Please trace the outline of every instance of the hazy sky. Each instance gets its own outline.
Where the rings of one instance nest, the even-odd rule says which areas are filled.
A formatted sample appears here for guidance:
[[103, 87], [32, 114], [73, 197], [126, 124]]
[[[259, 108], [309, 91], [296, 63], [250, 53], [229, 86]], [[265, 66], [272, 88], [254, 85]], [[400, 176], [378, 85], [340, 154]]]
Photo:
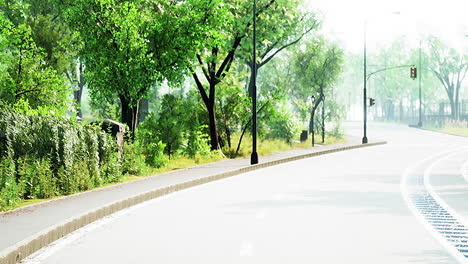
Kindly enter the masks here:
[[324, 31], [343, 42], [346, 48], [357, 52], [361, 50], [363, 45], [363, 35], [364, 21], [367, 20], [367, 36], [369, 48], [384, 43], [404, 34], [415, 46], [419, 41], [420, 35], [430, 33], [448, 41], [458, 48], [468, 48], [468, 42], [468, 0], [304, 0], [308, 2], [309, 8], [320, 10], [324, 18]]

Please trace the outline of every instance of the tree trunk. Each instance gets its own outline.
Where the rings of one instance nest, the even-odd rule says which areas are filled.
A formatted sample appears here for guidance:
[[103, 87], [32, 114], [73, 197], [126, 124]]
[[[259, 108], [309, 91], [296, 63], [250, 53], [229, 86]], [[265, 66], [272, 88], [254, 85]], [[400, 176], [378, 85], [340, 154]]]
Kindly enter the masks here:
[[84, 87], [83, 67], [83, 65], [81, 61], [79, 63], [79, 68], [78, 72], [79, 76], [78, 83], [78, 89], [73, 92], [74, 98], [75, 103], [76, 101], [77, 110], [78, 108], [77, 116], [80, 118], [84, 117], [83, 116], [81, 107], [82, 95]]
[[322, 144], [326, 143], [325, 142], [325, 100], [323, 100], [322, 105], [323, 103], [322, 108]]
[[450, 101], [451, 117], [453, 120], [457, 120], [456, 119], [457, 110], [455, 100], [454, 102], [453, 98], [450, 98], [449, 103]]
[[215, 106], [214, 102], [210, 102], [209, 105], [206, 105], [208, 113], [209, 119], [209, 128], [210, 138], [211, 150], [215, 150], [219, 149], [219, 144], [217, 131], [216, 120], [215, 110]]
[[138, 114], [139, 110], [138, 103], [133, 106], [131, 106], [130, 101], [125, 98], [125, 96], [121, 95], [118, 97], [120, 98], [121, 106], [121, 119], [120, 121], [128, 126], [130, 133], [130, 138], [132, 139], [134, 138], [135, 132], [138, 122]]
[[231, 149], [231, 135], [229, 127], [226, 125], [225, 129], [226, 137], [229, 149]]

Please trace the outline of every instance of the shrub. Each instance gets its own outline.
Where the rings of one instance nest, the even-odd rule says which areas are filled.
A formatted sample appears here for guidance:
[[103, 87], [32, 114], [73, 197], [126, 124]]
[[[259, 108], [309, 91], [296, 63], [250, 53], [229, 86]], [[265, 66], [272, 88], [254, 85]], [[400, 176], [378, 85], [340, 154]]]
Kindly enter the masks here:
[[[52, 117], [48, 116], [20, 114], [0, 105], [0, 163], [0, 202], [1, 210], [14, 207], [22, 198], [48, 198], [56, 195], [69, 194], [99, 186], [103, 184], [120, 180], [122, 168], [117, 153], [117, 145], [115, 140], [99, 128], [88, 124], [81, 124], [72, 119]], [[140, 152], [130, 149], [125, 158], [127, 173], [141, 173], [139, 159], [143, 160]]]
[[168, 160], [164, 152], [166, 146], [160, 139], [157, 127], [158, 127], [158, 121], [153, 115], [149, 115], [146, 119], [139, 127], [136, 132], [136, 141], [141, 145], [146, 147], [142, 151], [145, 157], [145, 163], [152, 167], [158, 168], [162, 167], [167, 164]]
[[22, 198], [26, 199], [49, 198], [54, 196], [58, 194], [56, 187], [56, 180], [51, 169], [50, 161], [46, 159], [42, 159], [34, 160], [26, 156], [19, 159], [18, 164], [18, 168], [17, 172], [19, 180], [23, 187], [23, 191]]
[[187, 141], [187, 145], [184, 148], [184, 154], [188, 155], [191, 158], [193, 158], [198, 154], [205, 156], [210, 154], [209, 136], [202, 132], [206, 129], [207, 125], [203, 125], [201, 126], [197, 126], [192, 130], [189, 133]]
[[125, 142], [123, 151], [122, 162], [122, 173], [124, 174], [137, 175], [141, 174], [146, 167], [145, 161], [145, 157], [141, 148], [137, 141], [133, 143]]
[[0, 158], [0, 211], [4, 211], [15, 207], [17, 204], [21, 202], [21, 195], [23, 191], [21, 185], [16, 182], [15, 175], [15, 166], [14, 162], [10, 159], [6, 158]]

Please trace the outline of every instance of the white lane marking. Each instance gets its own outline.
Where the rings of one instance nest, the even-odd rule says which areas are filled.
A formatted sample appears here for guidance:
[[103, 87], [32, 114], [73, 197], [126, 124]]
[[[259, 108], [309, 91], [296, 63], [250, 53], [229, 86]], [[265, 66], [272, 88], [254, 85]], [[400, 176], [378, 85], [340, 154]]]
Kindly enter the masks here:
[[241, 243], [240, 252], [240, 256], [253, 256], [253, 245], [252, 241], [248, 240], [246, 240]]
[[[440, 158], [434, 162], [425, 170], [424, 175], [424, 185], [426, 189], [436, 202], [455, 218], [458, 222], [468, 228], [468, 226], [464, 218], [460, 215], [445, 202], [434, 190], [430, 182], [430, 176], [435, 166], [444, 161], [452, 157], [457, 155], [464, 151], [459, 151], [457, 152]], [[468, 263], [467, 258], [442, 236], [435, 228], [431, 226], [433, 230], [439, 234], [443, 239], [444, 245], [449, 252], [453, 256], [461, 263]]]
[[[452, 150], [439, 153], [428, 157], [417, 162], [411, 167], [406, 168], [402, 175], [402, 178], [400, 186], [401, 192], [405, 202], [412, 213], [425, 228], [443, 247], [447, 249], [450, 254], [460, 263], [468, 263], [466, 258], [441, 235], [425, 218], [421, 213], [414, 205], [409, 196], [408, 184], [408, 178], [411, 173], [418, 167], [427, 162], [438, 157], [440, 158], [432, 163], [424, 172], [424, 183], [427, 190], [431, 195], [434, 194], [436, 195], [432, 197], [437, 201], [442, 201], [441, 206], [447, 205], [441, 199], [434, 191], [432, 187], [428, 182], [429, 176], [430, 173], [437, 163], [454, 155], [462, 152], [468, 148], [460, 148], [458, 149]], [[449, 207], [448, 206], [444, 208], [448, 211]], [[451, 213], [454, 210], [450, 209]]]

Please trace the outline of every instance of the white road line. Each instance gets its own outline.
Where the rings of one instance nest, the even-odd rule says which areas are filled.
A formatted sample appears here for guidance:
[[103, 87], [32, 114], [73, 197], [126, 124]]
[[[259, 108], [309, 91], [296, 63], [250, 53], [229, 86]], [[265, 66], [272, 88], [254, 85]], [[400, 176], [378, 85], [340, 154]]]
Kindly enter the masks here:
[[453, 211], [434, 191], [429, 181], [431, 171], [438, 163], [462, 152], [468, 149], [466, 148], [460, 148], [455, 150], [447, 151], [437, 154], [421, 160], [411, 167], [406, 168], [402, 175], [401, 185], [400, 186], [403, 197], [410, 210], [416, 217], [419, 221], [426, 229], [441, 245], [445, 247], [450, 254], [460, 263], [468, 263], [467, 259], [451, 244], [430, 224], [412, 202], [409, 195], [410, 195], [408, 188], [408, 177], [414, 170], [425, 163], [437, 158], [436, 162], [432, 162], [424, 172], [424, 185], [426, 189], [439, 204], [450, 213], [454, 213], [453, 215], [456, 219], [465, 225], [465, 220]]
[[[440, 158], [434, 162], [425, 170], [424, 175], [424, 184], [426, 189], [436, 202], [441, 206], [455, 218], [458, 222], [466, 227], [468, 227], [466, 220], [447, 204], [434, 190], [430, 182], [430, 176], [435, 166], [444, 161], [452, 157], [457, 155], [464, 151], [458, 151]], [[461, 263], [468, 263], [468, 259], [451, 244], [447, 241], [445, 237], [441, 236], [440, 234], [431, 224], [431, 228], [438, 234], [442, 237], [443, 244], [452, 256], [453, 256]]]

